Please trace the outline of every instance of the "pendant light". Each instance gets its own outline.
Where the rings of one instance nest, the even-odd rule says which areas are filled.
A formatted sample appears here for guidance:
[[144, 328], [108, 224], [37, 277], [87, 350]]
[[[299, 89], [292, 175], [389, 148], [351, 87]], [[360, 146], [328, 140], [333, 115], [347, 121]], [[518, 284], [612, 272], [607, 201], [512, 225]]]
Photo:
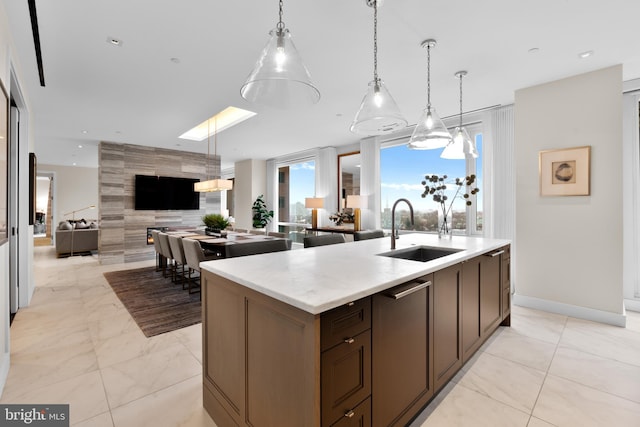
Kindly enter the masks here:
[[283, 1], [279, 0], [279, 20], [275, 28], [269, 32], [270, 38], [256, 64], [254, 68], [241, 88], [241, 96], [248, 101], [280, 108], [286, 108], [317, 103], [320, 98], [320, 92], [312, 83], [310, 74], [303, 62], [282, 19], [283, 13]]
[[435, 39], [429, 39], [422, 42], [421, 46], [427, 50], [427, 106], [423, 111], [417, 124], [407, 146], [411, 149], [421, 150], [442, 148], [449, 144], [452, 139], [451, 135], [431, 104], [430, 95], [430, 54], [431, 48], [435, 47], [437, 43]]
[[[208, 180], [194, 183], [194, 191], [199, 192], [211, 192], [231, 190], [233, 187], [233, 181], [219, 178], [215, 179], [209, 179], [210, 165], [210, 118], [207, 122], [207, 143], [208, 147], [207, 156], [207, 179]], [[214, 120], [214, 129], [215, 133], [214, 138], [214, 157], [217, 157], [217, 117]]]
[[402, 115], [396, 103], [386, 88], [382, 80], [378, 77], [377, 66], [377, 9], [379, 0], [366, 0], [366, 4], [374, 9], [374, 73], [373, 80], [369, 83], [367, 91], [361, 103], [360, 107], [350, 128], [351, 132], [367, 135], [379, 135], [386, 134], [406, 126], [408, 122]]
[[460, 105], [459, 126], [456, 127], [453, 134], [453, 139], [445, 148], [441, 154], [440, 158], [451, 159], [466, 159], [468, 155], [473, 158], [478, 158], [478, 152], [474, 140], [471, 139], [466, 129], [462, 125], [462, 116], [463, 112], [462, 105], [462, 78], [467, 75], [467, 71], [459, 71], [454, 74], [460, 81], [460, 100], [459, 98]]

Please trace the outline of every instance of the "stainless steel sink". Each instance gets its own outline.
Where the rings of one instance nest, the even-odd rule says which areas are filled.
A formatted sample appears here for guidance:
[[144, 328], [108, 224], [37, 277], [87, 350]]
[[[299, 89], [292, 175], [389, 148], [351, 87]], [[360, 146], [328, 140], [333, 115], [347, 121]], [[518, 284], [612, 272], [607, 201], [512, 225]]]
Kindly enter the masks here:
[[382, 253], [377, 255], [415, 261], [426, 262], [462, 251], [462, 249], [456, 249], [422, 246], [416, 246], [411, 248], [396, 250], [390, 252]]

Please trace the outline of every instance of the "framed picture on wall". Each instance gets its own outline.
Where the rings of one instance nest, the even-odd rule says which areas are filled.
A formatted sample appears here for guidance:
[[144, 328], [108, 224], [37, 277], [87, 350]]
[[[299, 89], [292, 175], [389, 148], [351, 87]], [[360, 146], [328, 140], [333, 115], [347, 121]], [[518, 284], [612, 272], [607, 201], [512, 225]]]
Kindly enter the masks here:
[[581, 196], [590, 195], [590, 146], [584, 146], [561, 149], [547, 150], [539, 152], [539, 172], [540, 196]]
[[8, 137], [8, 127], [9, 105], [7, 92], [0, 80], [0, 246], [8, 241]]

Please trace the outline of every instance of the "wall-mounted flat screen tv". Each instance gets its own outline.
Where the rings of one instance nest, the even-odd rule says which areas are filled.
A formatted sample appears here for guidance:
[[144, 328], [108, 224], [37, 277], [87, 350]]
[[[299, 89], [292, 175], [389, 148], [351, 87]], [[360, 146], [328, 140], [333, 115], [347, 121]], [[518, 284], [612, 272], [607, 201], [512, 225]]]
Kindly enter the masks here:
[[157, 176], [135, 175], [135, 191], [134, 195], [135, 205], [135, 210], [196, 210], [200, 209], [200, 197], [199, 193], [194, 191], [194, 183], [200, 179]]

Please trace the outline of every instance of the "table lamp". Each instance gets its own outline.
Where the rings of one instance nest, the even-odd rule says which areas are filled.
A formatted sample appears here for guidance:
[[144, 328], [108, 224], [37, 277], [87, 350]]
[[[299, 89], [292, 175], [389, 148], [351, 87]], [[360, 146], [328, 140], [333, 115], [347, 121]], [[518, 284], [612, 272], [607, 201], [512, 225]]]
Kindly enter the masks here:
[[319, 198], [313, 197], [315, 198], [305, 198], [305, 207], [312, 209], [312, 228], [316, 229], [318, 225], [317, 222], [317, 209], [323, 208], [324, 202], [324, 198]]
[[361, 212], [360, 208], [366, 207], [365, 204], [365, 200], [363, 196], [357, 195], [347, 195], [346, 206], [353, 209], [354, 217], [354, 231], [361, 231]]

